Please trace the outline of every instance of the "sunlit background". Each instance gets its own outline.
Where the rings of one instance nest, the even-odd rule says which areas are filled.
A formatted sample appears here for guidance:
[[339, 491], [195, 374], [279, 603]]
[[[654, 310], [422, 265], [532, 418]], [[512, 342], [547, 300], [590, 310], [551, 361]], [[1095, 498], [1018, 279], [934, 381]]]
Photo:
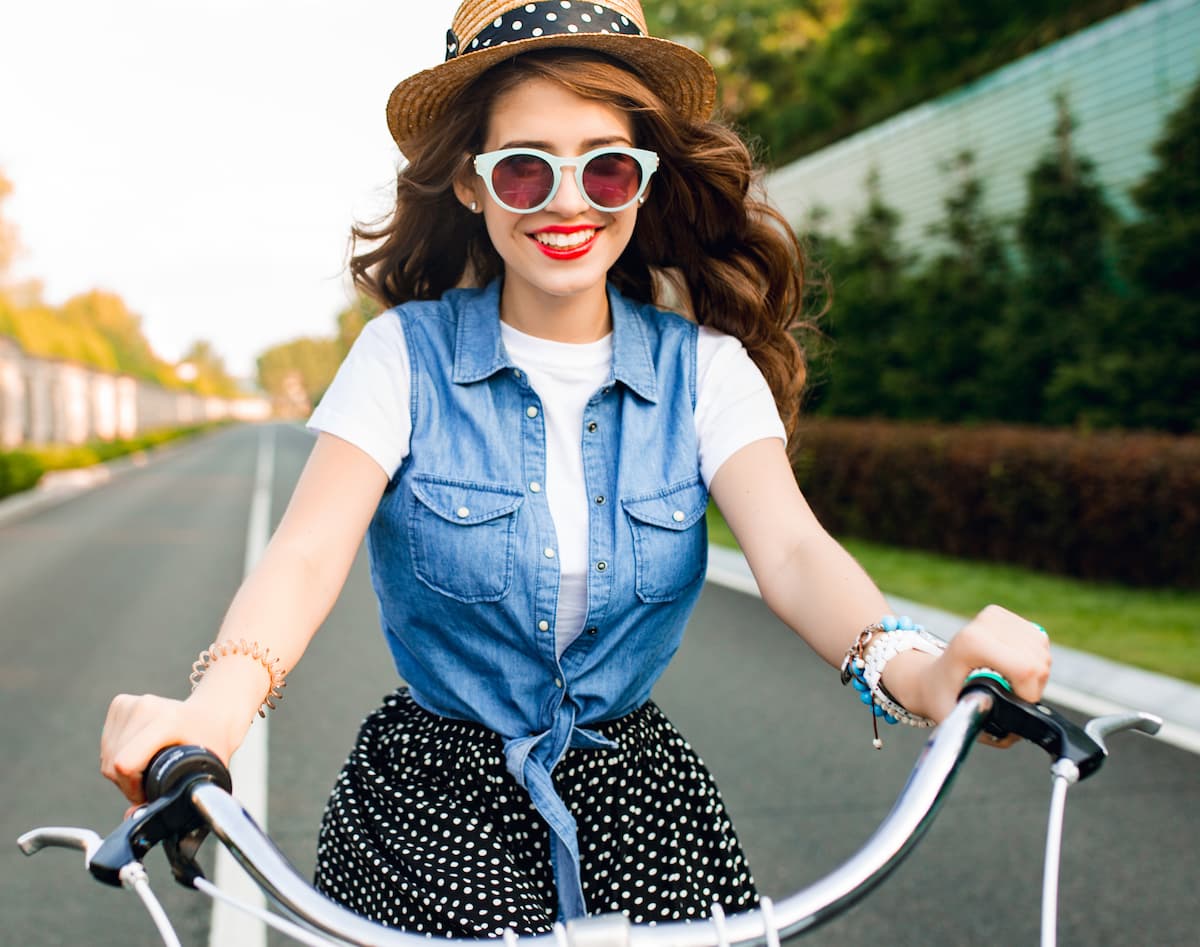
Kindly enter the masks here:
[[272, 344], [303, 335], [327, 335], [348, 297], [343, 276], [348, 230], [353, 219], [377, 215], [386, 205], [397, 155], [383, 119], [387, 95], [399, 78], [440, 61], [455, 0], [351, 0], [343, 3], [285, 0], [42, 0], [5, 5], [0, 73], [0, 170], [13, 187], [3, 215], [16, 228], [21, 250], [12, 264], [15, 277], [41, 282], [45, 300], [56, 305], [78, 293], [100, 288], [115, 293], [137, 314], [155, 351], [176, 362], [198, 338], [210, 341], [236, 376], [253, 376], [255, 355]]

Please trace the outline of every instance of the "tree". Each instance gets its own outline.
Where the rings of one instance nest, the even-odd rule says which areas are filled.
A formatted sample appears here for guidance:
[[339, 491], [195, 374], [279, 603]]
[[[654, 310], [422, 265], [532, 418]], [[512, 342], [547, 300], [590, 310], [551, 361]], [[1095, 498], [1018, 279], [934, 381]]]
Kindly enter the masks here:
[[1131, 289], [1108, 327], [1101, 364], [1094, 371], [1110, 395], [1114, 416], [1124, 425], [1154, 427], [1180, 432], [1200, 430], [1200, 176], [1200, 83], [1196, 84], [1183, 104], [1170, 117], [1154, 150], [1156, 162], [1152, 171], [1131, 194], [1141, 216], [1121, 228], [1117, 238], [1122, 268]]
[[945, 217], [931, 228], [931, 235], [941, 239], [943, 249], [924, 263], [911, 283], [912, 303], [906, 317], [898, 322], [893, 336], [896, 367], [885, 370], [880, 384], [885, 396], [898, 406], [900, 417], [928, 420], [961, 421], [993, 417], [994, 405], [988, 379], [987, 338], [1002, 322], [1011, 297], [1011, 267], [998, 225], [983, 211], [983, 184], [974, 172], [972, 155], [964, 152], [946, 169], [960, 177], [956, 188], [944, 199]]
[[92, 327], [107, 341], [115, 358], [114, 370], [140, 378], [151, 380], [166, 387], [179, 387], [180, 383], [173, 369], [155, 353], [142, 331], [141, 318], [129, 310], [122, 298], [113, 293], [97, 289], [71, 297], [61, 308], [62, 316], [69, 324]]
[[869, 204], [854, 222], [850, 239], [846, 244], [825, 236], [816, 243], [822, 249], [832, 286], [832, 299], [827, 319], [831, 348], [828, 354], [828, 381], [821, 395], [821, 411], [840, 416], [892, 416], [896, 406], [884, 393], [881, 383], [885, 373], [896, 368], [893, 335], [906, 319], [910, 304], [906, 274], [913, 258], [905, 254], [897, 242], [898, 214], [883, 202], [877, 173], [872, 171], [866, 182]]
[[176, 369], [177, 376], [183, 379], [197, 393], [207, 396], [234, 398], [240, 395], [238, 383], [226, 371], [224, 360], [207, 340], [197, 340], [191, 345]]
[[1065, 95], [1056, 98], [1058, 116], [1053, 145], [1027, 175], [1027, 199], [1015, 231], [1023, 262], [1016, 298], [1001, 332], [993, 338], [993, 377], [999, 418], [1020, 422], [1072, 424], [1104, 411], [1105, 392], [1094, 385], [1094, 371], [1104, 325], [1109, 321], [1115, 294], [1109, 237], [1115, 217], [1096, 178], [1093, 162], [1075, 152], [1073, 141], [1075, 126]]
[[332, 381], [342, 359], [337, 341], [331, 338], [302, 338], [267, 349], [257, 359], [259, 385], [275, 402], [279, 413], [297, 415], [308, 413]]
[[336, 341], [340, 356], [344, 358], [368, 321], [378, 315], [381, 311], [380, 303], [360, 293], [356, 293], [354, 300], [336, 316], [337, 334]]

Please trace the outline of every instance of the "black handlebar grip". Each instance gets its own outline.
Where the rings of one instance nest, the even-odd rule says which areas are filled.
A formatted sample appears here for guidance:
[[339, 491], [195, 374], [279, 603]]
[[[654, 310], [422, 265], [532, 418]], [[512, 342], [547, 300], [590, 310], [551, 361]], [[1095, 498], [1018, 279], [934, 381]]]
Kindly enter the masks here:
[[232, 792], [232, 781], [228, 769], [217, 756], [205, 748], [194, 745], [177, 745], [163, 748], [152, 757], [143, 774], [143, 785], [147, 803], [152, 803], [161, 797], [171, 793], [184, 782], [198, 777], [207, 778], [228, 792]]
[[[204, 827], [188, 797], [190, 789], [197, 781], [213, 782], [229, 793], [232, 788], [230, 773], [217, 756], [201, 747], [190, 744], [163, 748], [152, 758], [142, 776], [147, 803], [139, 808], [104, 840], [88, 864], [89, 871], [101, 882], [121, 887], [121, 871], [132, 862], [141, 860], [150, 848], [164, 840], [176, 840]], [[188, 859], [172, 858], [172, 867], [181, 883], [187, 884], [200, 873]]]

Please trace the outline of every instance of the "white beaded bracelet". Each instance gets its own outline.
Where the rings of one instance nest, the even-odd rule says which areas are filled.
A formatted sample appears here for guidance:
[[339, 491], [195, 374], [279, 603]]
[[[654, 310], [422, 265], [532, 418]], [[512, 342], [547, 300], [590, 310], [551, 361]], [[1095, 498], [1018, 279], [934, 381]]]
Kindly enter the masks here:
[[935, 657], [945, 650], [946, 644], [906, 617], [885, 616], [881, 621], [863, 629], [846, 653], [841, 669], [842, 684], [853, 683], [863, 703], [869, 706], [872, 712], [874, 734], [873, 745], [878, 749], [883, 746], [878, 734], [878, 717], [883, 716], [886, 722], [893, 724], [902, 722], [909, 726], [929, 728], [934, 725], [932, 720], [912, 713], [902, 706], [882, 685], [882, 676], [887, 663], [898, 654], [912, 649]]
[[867, 647], [864, 659], [863, 677], [877, 703], [900, 722], [911, 726], [928, 728], [934, 725], [930, 719], [912, 714], [906, 709], [882, 686], [882, 674], [888, 662], [897, 655], [906, 651], [913, 650], [936, 657], [945, 650], [945, 644], [928, 633], [920, 625], [912, 629], [900, 629], [875, 636]]

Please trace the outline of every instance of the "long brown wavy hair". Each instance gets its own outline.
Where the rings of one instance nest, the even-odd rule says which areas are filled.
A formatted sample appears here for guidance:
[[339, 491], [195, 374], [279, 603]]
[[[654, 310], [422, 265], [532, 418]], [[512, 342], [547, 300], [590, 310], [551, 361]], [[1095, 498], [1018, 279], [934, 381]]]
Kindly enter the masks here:
[[585, 99], [607, 103], [631, 115], [636, 145], [659, 153], [660, 163], [629, 245], [608, 274], [613, 284], [627, 297], [687, 312], [697, 322], [738, 337], [765, 376], [790, 437], [797, 424], [807, 368], [796, 334], [812, 327], [805, 319], [806, 257], [789, 223], [758, 195], [759, 177], [748, 147], [732, 129], [715, 122], [696, 124], [685, 121], [624, 66], [592, 52], [552, 50], [522, 55], [493, 68], [466, 90], [433, 131], [409, 148], [411, 161], [398, 172], [395, 212], [377, 223], [354, 227], [354, 252], [349, 267], [358, 288], [389, 307], [414, 299], [435, 299], [452, 286], [484, 285], [503, 273], [503, 262], [491, 244], [481, 217], [463, 207], [452, 190], [455, 179], [471, 175], [470, 158], [482, 149], [493, 101], [516, 85], [533, 77], [553, 80]]

